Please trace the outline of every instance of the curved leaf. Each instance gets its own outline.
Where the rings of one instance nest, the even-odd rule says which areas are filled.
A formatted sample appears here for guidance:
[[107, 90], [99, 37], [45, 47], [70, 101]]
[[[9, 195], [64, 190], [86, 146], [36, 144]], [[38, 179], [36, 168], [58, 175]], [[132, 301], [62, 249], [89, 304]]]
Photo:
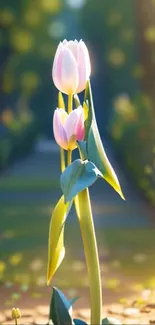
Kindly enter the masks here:
[[114, 325], [122, 325], [122, 324], [119, 320], [112, 317], [107, 317], [109, 318], [104, 318], [102, 321], [102, 325], [111, 325], [109, 324]]
[[87, 145], [86, 141], [77, 141], [77, 147], [78, 147], [81, 159], [86, 160], [88, 159], [87, 150]]
[[48, 258], [47, 279], [47, 284], [49, 284], [53, 276], [60, 265], [63, 259], [65, 254], [64, 241], [64, 230], [65, 222], [72, 205], [72, 201], [65, 203], [64, 200], [64, 196], [62, 196], [55, 207], [51, 218], [49, 233], [48, 254]]
[[87, 114], [85, 113], [85, 118], [86, 116], [84, 124], [85, 132], [84, 140], [86, 141], [88, 137], [89, 131], [92, 123], [92, 119], [93, 117], [91, 107], [90, 109], [89, 105], [90, 107], [89, 102], [87, 99], [86, 102], [83, 103], [83, 105], [84, 111], [88, 113]]
[[88, 159], [92, 161], [100, 171], [102, 174], [102, 176], [116, 191], [124, 200], [124, 196], [123, 194], [117, 177], [115, 172], [110, 163], [104, 149], [100, 136], [95, 116], [91, 89], [90, 82], [88, 82], [85, 94], [85, 98], [86, 102], [88, 102], [89, 109], [91, 110], [92, 117], [92, 121], [91, 126], [89, 130], [88, 136], [86, 140], [87, 140], [87, 145]]
[[77, 94], [75, 94], [73, 98], [74, 98], [75, 107], [77, 108], [81, 105], [80, 100]]
[[66, 109], [65, 108], [65, 104], [63, 96], [61, 92], [59, 92], [58, 95], [58, 108]]
[[56, 325], [64, 325], [69, 324], [67, 325], [72, 325], [72, 318], [70, 314], [72, 308], [70, 303], [65, 296], [62, 291], [55, 287], [53, 287], [53, 291], [50, 306], [50, 312], [49, 319], [52, 320], [53, 324]]
[[71, 201], [76, 195], [84, 189], [92, 185], [97, 179], [97, 178], [102, 176], [100, 172], [93, 163], [86, 160], [87, 161], [83, 161], [80, 159], [76, 159], [73, 163], [69, 165], [61, 175], [60, 180], [62, 190], [65, 198], [65, 202]]

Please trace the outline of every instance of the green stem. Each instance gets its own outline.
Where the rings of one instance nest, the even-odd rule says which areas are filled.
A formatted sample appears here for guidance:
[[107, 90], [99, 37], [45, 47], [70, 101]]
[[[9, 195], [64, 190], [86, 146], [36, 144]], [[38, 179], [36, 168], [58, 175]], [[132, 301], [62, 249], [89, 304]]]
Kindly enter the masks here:
[[73, 104], [73, 99], [72, 101], [73, 97], [72, 94], [70, 95], [68, 95], [68, 114], [71, 113]]
[[[69, 115], [72, 111], [73, 105], [73, 96], [72, 95], [68, 95], [68, 113]], [[70, 165], [72, 161], [72, 151], [68, 149], [67, 161], [67, 165]]]
[[15, 325], [18, 325], [18, 322], [16, 317], [15, 320]]
[[64, 149], [60, 147], [60, 155], [61, 167], [61, 171], [62, 173], [65, 169], [65, 154]]
[[90, 287], [91, 312], [91, 325], [97, 324], [101, 324], [102, 308], [102, 292], [100, 272], [98, 253], [97, 246], [96, 238], [91, 207], [89, 192], [88, 188], [79, 193], [75, 200], [76, 208], [78, 215], [81, 231], [84, 248], [89, 277]]
[[67, 163], [67, 165], [70, 165], [72, 161], [72, 151], [70, 150], [68, 150]]

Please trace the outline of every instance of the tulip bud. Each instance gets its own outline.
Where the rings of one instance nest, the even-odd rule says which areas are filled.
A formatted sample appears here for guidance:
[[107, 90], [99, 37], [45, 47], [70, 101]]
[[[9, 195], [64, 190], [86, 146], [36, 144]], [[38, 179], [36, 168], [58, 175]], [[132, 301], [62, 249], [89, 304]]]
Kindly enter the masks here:
[[64, 40], [64, 41], [60, 43], [57, 49], [54, 60], [52, 74], [54, 83], [57, 88], [62, 92], [68, 95], [72, 95], [78, 93], [82, 91], [86, 88], [86, 84], [90, 76], [91, 68], [90, 64], [90, 60], [88, 50], [84, 42], [81, 40], [78, 42], [77, 40], [73, 41], [68, 41]]
[[55, 139], [59, 146], [60, 146], [64, 149], [68, 150], [72, 150], [76, 148], [77, 146], [76, 142], [77, 140], [82, 141], [84, 138], [84, 113], [83, 108], [84, 107], [80, 106], [76, 109], [74, 109], [69, 115], [64, 109], [60, 108], [57, 108], [54, 113], [53, 122], [53, 130]]
[[13, 308], [12, 311], [11, 316], [12, 314], [12, 318], [16, 320], [17, 319], [21, 317], [21, 314], [19, 308]]

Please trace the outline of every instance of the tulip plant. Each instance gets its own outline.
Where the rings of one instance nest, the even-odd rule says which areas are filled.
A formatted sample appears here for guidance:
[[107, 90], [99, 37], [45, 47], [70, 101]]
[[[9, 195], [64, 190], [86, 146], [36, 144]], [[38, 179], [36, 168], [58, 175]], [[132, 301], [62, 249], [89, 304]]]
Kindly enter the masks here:
[[[87, 47], [83, 41], [64, 41], [58, 45], [54, 60], [52, 74], [54, 83], [59, 91], [58, 96], [58, 108], [54, 111], [53, 128], [55, 139], [60, 148], [61, 172], [60, 182], [62, 191], [62, 195], [55, 207], [51, 219], [49, 233], [47, 283], [49, 284], [62, 261], [65, 255], [64, 236], [65, 225], [70, 209], [74, 205], [80, 226], [85, 255], [89, 278], [90, 290], [91, 314], [91, 324], [106, 324], [106, 319], [102, 320], [102, 291], [99, 262], [97, 246], [90, 199], [89, 192], [89, 188], [99, 177], [107, 181], [120, 195], [124, 199], [118, 179], [107, 157], [102, 144], [97, 125], [93, 103], [90, 81], [90, 76], [91, 68], [89, 55]], [[72, 319], [70, 312], [71, 305], [61, 291], [57, 288], [53, 288], [53, 292], [50, 311], [50, 320], [55, 324], [86, 324], [82, 320]], [[79, 152], [79, 158], [72, 162], [72, 151], [77, 148]], [[83, 103], [81, 104], [77, 94], [85, 90]], [[68, 95], [68, 104], [66, 109], [63, 94]]]

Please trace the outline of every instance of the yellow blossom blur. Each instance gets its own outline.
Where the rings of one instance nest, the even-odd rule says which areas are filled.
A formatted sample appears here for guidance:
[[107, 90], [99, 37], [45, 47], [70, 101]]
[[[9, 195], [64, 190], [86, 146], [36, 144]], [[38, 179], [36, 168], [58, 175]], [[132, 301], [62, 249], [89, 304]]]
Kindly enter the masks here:
[[13, 254], [13, 255], [9, 257], [9, 262], [12, 266], [16, 266], [17, 265], [22, 261], [23, 257], [22, 253], [15, 253], [17, 254]]

